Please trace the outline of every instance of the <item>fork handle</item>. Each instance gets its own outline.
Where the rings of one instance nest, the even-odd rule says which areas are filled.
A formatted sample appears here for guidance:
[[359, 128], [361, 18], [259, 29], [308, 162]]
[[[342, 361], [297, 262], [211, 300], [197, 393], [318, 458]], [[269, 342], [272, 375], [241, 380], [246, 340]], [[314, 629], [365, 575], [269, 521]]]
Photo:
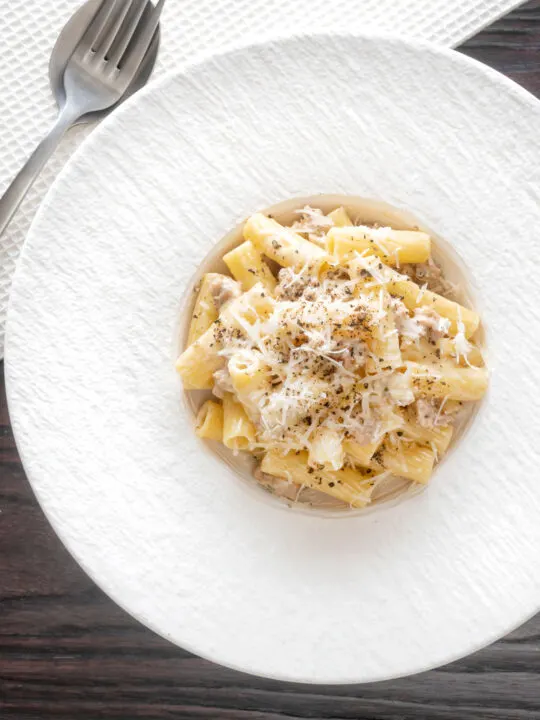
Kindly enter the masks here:
[[69, 105], [64, 105], [47, 136], [41, 141], [12, 182], [0, 200], [0, 237], [11, 220], [19, 206], [41, 171], [57, 147], [64, 134], [74, 123], [78, 118], [80, 114], [75, 112]]

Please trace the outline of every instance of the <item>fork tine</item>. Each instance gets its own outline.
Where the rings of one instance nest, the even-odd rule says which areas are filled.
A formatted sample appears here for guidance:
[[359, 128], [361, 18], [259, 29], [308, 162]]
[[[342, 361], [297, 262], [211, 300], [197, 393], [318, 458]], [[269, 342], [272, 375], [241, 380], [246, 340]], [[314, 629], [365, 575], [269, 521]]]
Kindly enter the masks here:
[[133, 4], [133, 0], [123, 0], [113, 19], [110, 15], [110, 20], [108, 24], [103, 38], [100, 42], [94, 49], [99, 51], [100, 55], [106, 59], [117, 37], [121, 31], [126, 18]]
[[166, 0], [159, 0], [152, 12], [147, 19], [141, 18], [137, 30], [141, 28], [140, 34], [129, 44], [125, 53], [118, 63], [121, 75], [125, 75], [125, 79], [133, 77], [145, 56], [151, 44], [159, 24], [160, 17], [165, 1]]
[[111, 14], [118, 0], [102, 0], [91, 21], [81, 38], [78, 47], [81, 51], [94, 50], [103, 31], [107, 25]]
[[148, 4], [148, 0], [134, 0], [131, 7], [135, 7], [129, 22], [125, 22], [125, 28], [119, 33], [113, 46], [109, 52], [109, 60], [113, 68], [117, 66], [124, 55], [128, 46], [134, 35]]

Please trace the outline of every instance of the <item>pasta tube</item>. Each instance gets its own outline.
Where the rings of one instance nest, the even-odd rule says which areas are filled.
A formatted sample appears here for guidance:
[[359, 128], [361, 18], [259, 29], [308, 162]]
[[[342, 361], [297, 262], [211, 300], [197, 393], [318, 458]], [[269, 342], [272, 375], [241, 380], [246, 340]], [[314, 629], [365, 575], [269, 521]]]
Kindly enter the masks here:
[[273, 292], [276, 286], [276, 280], [267, 264], [265, 263], [259, 250], [255, 247], [251, 241], [246, 241], [222, 257], [234, 278], [241, 283], [243, 290], [250, 290], [257, 282], [261, 282], [266, 291]]
[[351, 219], [344, 207], [339, 207], [334, 210], [327, 215], [333, 222], [335, 227], [343, 227], [352, 226], [353, 224]]
[[373, 456], [381, 444], [382, 438], [378, 440], [378, 441], [363, 445], [353, 440], [343, 440], [343, 448], [346, 454], [357, 463], [365, 467], [369, 467]]
[[197, 389], [211, 389], [213, 385], [213, 374], [224, 365], [224, 360], [218, 353], [220, 346], [216, 324], [214, 323], [210, 328], [181, 354], [176, 363], [176, 369], [182, 378], [186, 390]]
[[209, 400], [208, 399], [201, 407], [197, 415], [195, 431], [198, 437], [218, 441], [222, 441], [223, 435], [223, 424], [224, 414], [222, 404]]
[[267, 369], [261, 354], [257, 351], [251, 350], [244, 350], [236, 353], [229, 360], [228, 367], [234, 389], [240, 395], [244, 395], [261, 389], [268, 385], [269, 378]]
[[265, 455], [261, 464], [261, 470], [271, 475], [289, 480], [297, 485], [313, 488], [345, 502], [356, 507], [363, 507], [369, 503], [374, 483], [370, 480], [371, 473], [365, 473], [349, 468], [343, 468], [337, 471], [323, 470], [316, 470], [308, 466], [308, 456], [307, 452], [291, 453], [284, 456], [278, 452], [272, 450]]
[[236, 395], [250, 416], [254, 419], [260, 418], [260, 401], [263, 393], [271, 387], [270, 376], [261, 354], [257, 351], [242, 350], [232, 356], [228, 363], [228, 369], [234, 391]]
[[395, 475], [423, 484], [427, 484], [432, 474], [435, 461], [435, 454], [432, 449], [417, 445], [413, 445], [408, 447], [403, 447], [399, 450], [391, 449], [386, 446], [381, 455], [381, 463], [383, 467], [391, 472]]
[[439, 359], [436, 353], [437, 348], [434, 344], [429, 342], [424, 336], [414, 341], [403, 345], [401, 349], [402, 357], [404, 361], [410, 361], [427, 364], [436, 364]]
[[375, 255], [388, 265], [398, 265], [406, 263], [420, 263], [425, 262], [430, 258], [431, 240], [429, 235], [422, 232], [393, 230], [389, 228], [371, 228], [364, 226], [352, 226], [350, 227], [335, 227], [330, 229], [327, 234], [327, 247], [329, 252], [340, 262], [356, 254]]
[[327, 255], [325, 251], [289, 228], [284, 226], [260, 213], [256, 213], [248, 219], [244, 227], [244, 238], [252, 242], [262, 253], [282, 266], [289, 266], [297, 268], [325, 259]]
[[223, 444], [228, 448], [234, 450], [247, 450], [255, 443], [256, 437], [256, 430], [254, 425], [249, 419], [243, 406], [238, 402], [234, 398], [230, 393], [225, 393], [223, 401]]
[[409, 362], [408, 367], [410, 372], [413, 389], [416, 395], [423, 395], [428, 397], [445, 398], [462, 401], [472, 401], [481, 399], [487, 391], [488, 383], [488, 372], [483, 368], [470, 368], [452, 367], [448, 365], [433, 366]]
[[238, 298], [232, 301], [225, 306], [220, 314], [219, 319], [225, 326], [239, 329], [248, 332], [250, 326], [267, 317], [273, 309], [274, 303], [271, 297], [265, 290], [261, 283], [258, 283]]
[[198, 339], [212, 324], [218, 318], [218, 311], [214, 299], [212, 287], [219, 274], [215, 273], [208, 273], [203, 276], [197, 296], [190, 325], [187, 344], [190, 345]]
[[410, 417], [406, 417], [406, 422], [403, 431], [403, 439], [407, 441], [413, 441], [419, 444], [428, 445], [436, 450], [438, 457], [442, 456], [447, 450], [450, 444], [454, 430], [452, 426], [438, 426], [431, 428], [422, 427], [419, 423], [413, 421]]

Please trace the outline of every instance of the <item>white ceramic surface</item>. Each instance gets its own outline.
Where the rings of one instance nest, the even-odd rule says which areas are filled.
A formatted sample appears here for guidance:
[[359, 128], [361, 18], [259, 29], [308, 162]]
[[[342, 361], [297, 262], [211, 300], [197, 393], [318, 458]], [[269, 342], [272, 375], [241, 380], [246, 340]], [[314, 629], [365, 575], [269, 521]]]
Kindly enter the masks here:
[[[355, 682], [389, 678], [436, 666], [475, 650], [520, 624], [540, 608], [540, 503], [538, 438], [540, 433], [540, 243], [540, 106], [531, 96], [491, 70], [455, 53], [396, 40], [342, 35], [295, 38], [229, 52], [156, 83], [105, 122], [76, 155], [52, 188], [32, 228], [13, 287], [6, 351], [9, 404], [18, 446], [34, 489], [57, 532], [84, 568], [112, 598], [155, 631], [196, 653], [235, 668], [275, 678], [314, 682]], [[278, 509], [244, 488], [194, 436], [172, 366], [181, 297], [209, 248], [250, 212], [291, 197], [321, 192], [377, 197], [415, 214], [452, 244], [469, 269], [487, 332], [492, 377], [489, 395], [470, 433], [439, 471], [429, 491], [369, 516], [328, 519]]]
[[[360, 0], [210, 0], [167, 0], [163, 15], [162, 45], [155, 77], [203, 52], [214, 51], [230, 43], [257, 39], [261, 34], [313, 30], [348, 29], [353, 24], [359, 31], [371, 27], [400, 33], [450, 46], [458, 44], [519, 4], [519, 0]], [[41, 137], [55, 113], [54, 102], [48, 85], [47, 66], [51, 50], [62, 26], [83, 0], [0, 0], [0, 137], [2, 141], [2, 156], [0, 164], [0, 192], [1, 194]], [[0, 239], [0, 357], [3, 357], [4, 329], [9, 291], [17, 257], [35, 212], [54, 178], [89, 129], [79, 127], [70, 133], [39, 179], [11, 225]]]

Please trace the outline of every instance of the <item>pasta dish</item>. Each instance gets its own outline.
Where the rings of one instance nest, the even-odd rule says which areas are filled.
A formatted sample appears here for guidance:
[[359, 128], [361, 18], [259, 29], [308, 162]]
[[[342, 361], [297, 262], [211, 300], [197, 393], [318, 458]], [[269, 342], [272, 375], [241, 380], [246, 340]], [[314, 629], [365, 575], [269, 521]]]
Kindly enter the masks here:
[[428, 483], [436, 465], [448, 449], [457, 426], [487, 390], [488, 376], [475, 336], [480, 323], [477, 312], [456, 301], [455, 291], [431, 256], [431, 237], [425, 232], [354, 223], [343, 206], [327, 214], [308, 206], [298, 211], [298, 219], [288, 227], [259, 212], [248, 219], [243, 227], [243, 242], [222, 257], [231, 275], [207, 272], [199, 282], [186, 347], [175, 364], [186, 390], [212, 391], [198, 411], [195, 430], [199, 437], [221, 442], [231, 451], [249, 453], [254, 459], [254, 477], [261, 486], [291, 501], [316, 503], [331, 499], [335, 505], [363, 507], [383, 496], [381, 489], [415, 487]]

